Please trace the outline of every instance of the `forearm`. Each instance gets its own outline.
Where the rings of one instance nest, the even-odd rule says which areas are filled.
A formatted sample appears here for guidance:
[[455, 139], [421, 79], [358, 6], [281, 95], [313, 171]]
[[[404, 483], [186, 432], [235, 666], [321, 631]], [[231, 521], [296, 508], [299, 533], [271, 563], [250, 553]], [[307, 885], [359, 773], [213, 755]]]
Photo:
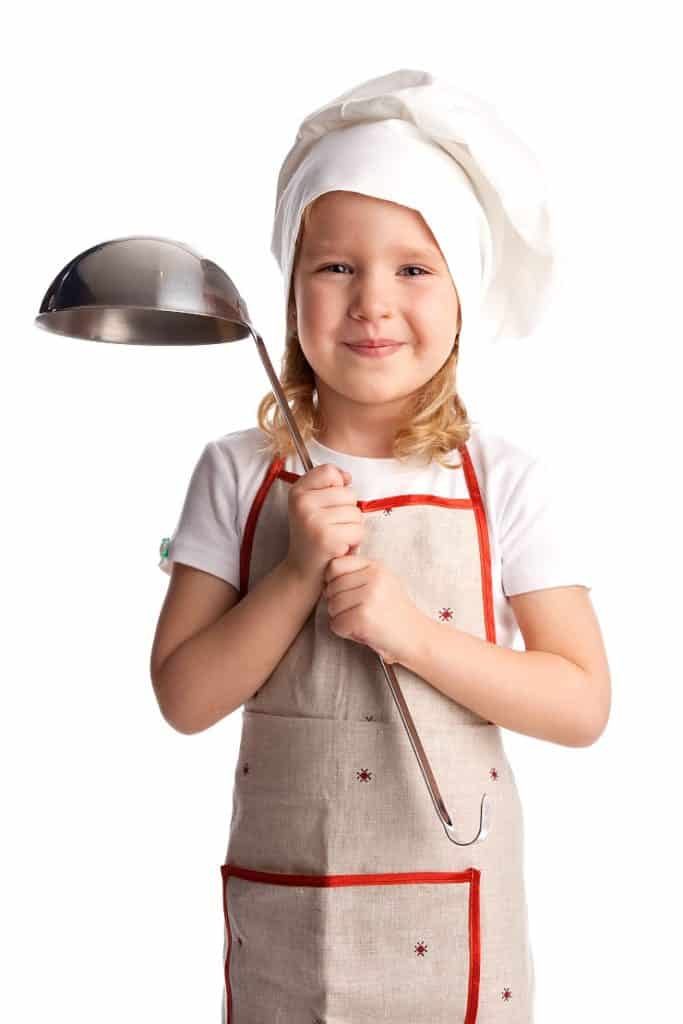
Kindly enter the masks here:
[[284, 560], [267, 574], [239, 601], [214, 623], [180, 645], [163, 665], [159, 690], [164, 705], [166, 718], [182, 733], [194, 733], [204, 730], [226, 716], [249, 699], [274, 670], [310, 615], [320, 594], [321, 585], [293, 574]]
[[410, 647], [400, 658], [400, 662], [447, 696], [472, 710], [487, 720], [508, 729], [567, 746], [584, 746], [593, 742], [591, 707], [588, 676], [579, 666], [558, 655], [540, 651], [520, 651], [500, 646], [428, 617], [416, 608], [416, 625], [411, 632]]

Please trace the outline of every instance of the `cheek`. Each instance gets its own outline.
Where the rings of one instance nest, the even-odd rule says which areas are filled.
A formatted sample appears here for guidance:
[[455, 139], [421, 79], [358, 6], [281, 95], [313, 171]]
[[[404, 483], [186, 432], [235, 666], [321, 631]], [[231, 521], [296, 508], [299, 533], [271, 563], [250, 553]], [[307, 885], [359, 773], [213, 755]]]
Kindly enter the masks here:
[[339, 318], [340, 312], [343, 308], [343, 303], [339, 296], [335, 295], [334, 290], [310, 286], [300, 305], [300, 317], [303, 323], [307, 324], [312, 328], [321, 328], [335, 323]]
[[415, 314], [419, 321], [419, 325], [423, 332], [440, 345], [447, 345], [450, 349], [457, 333], [458, 313], [452, 301], [444, 298], [436, 297], [429, 302], [421, 305]]

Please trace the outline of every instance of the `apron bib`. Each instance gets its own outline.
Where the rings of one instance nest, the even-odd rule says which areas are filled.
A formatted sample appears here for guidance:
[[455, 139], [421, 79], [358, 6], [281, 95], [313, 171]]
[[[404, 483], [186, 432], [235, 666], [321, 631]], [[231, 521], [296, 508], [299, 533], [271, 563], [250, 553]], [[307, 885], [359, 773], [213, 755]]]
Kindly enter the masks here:
[[[497, 726], [447, 696], [397, 662], [393, 665], [445, 802], [463, 839], [477, 834], [482, 792], [489, 794], [492, 827], [485, 841], [458, 848], [445, 835], [374, 650], [331, 632], [326, 601], [322, 596], [272, 674], [244, 705], [227, 856], [221, 870], [224, 918], [223, 1024], [485, 1024], [532, 1024], [533, 974], [523, 874], [523, 819], [516, 783]], [[454, 499], [428, 494], [401, 494], [357, 503], [364, 514], [364, 538], [357, 553], [383, 561], [405, 584], [411, 599], [426, 615], [495, 643], [489, 543], [485, 511], [469, 451], [459, 448], [470, 498]], [[250, 509], [241, 550], [241, 593], [246, 592], [288, 555], [288, 488], [300, 477], [272, 461]]]

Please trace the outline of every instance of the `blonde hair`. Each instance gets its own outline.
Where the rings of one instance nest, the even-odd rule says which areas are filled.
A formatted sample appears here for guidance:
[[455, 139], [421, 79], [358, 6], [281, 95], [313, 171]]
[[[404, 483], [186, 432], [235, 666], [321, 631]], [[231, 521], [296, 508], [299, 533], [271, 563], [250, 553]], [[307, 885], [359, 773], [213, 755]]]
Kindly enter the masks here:
[[[415, 396], [411, 417], [408, 423], [397, 431], [392, 443], [392, 456], [400, 460], [414, 456], [422, 456], [429, 461], [435, 460], [448, 469], [460, 468], [461, 463], [454, 465], [446, 462], [446, 456], [469, 439], [472, 425], [464, 405], [455, 388], [460, 327], [449, 357], [437, 373], [419, 389]], [[322, 411], [318, 408], [314, 373], [302, 350], [295, 327], [290, 327], [289, 316], [292, 306], [293, 279], [304, 231], [317, 198], [304, 209], [296, 243], [287, 308], [288, 318], [285, 347], [279, 378], [284, 394], [305, 444], [312, 438], [317, 440], [323, 426]], [[296, 452], [288, 427], [272, 390], [261, 399], [257, 409], [258, 425], [268, 438], [265, 450], [269, 450], [272, 457], [284, 458]]]

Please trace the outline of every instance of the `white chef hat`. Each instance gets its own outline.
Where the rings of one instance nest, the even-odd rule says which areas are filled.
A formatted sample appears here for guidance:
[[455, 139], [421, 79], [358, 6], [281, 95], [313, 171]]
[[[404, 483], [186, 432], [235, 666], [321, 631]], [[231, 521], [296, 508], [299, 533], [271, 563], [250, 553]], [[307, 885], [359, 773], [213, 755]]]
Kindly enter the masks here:
[[403, 69], [361, 83], [312, 112], [303, 121], [279, 172], [271, 248], [283, 275], [285, 304], [288, 300], [295, 245], [304, 208], [317, 196], [336, 189], [357, 192], [413, 208], [422, 215], [440, 247], [460, 298], [463, 337], [476, 334], [489, 340], [530, 335], [544, 311], [552, 281], [554, 261], [544, 183], [537, 160], [525, 144], [503, 123], [491, 105], [423, 71]]

